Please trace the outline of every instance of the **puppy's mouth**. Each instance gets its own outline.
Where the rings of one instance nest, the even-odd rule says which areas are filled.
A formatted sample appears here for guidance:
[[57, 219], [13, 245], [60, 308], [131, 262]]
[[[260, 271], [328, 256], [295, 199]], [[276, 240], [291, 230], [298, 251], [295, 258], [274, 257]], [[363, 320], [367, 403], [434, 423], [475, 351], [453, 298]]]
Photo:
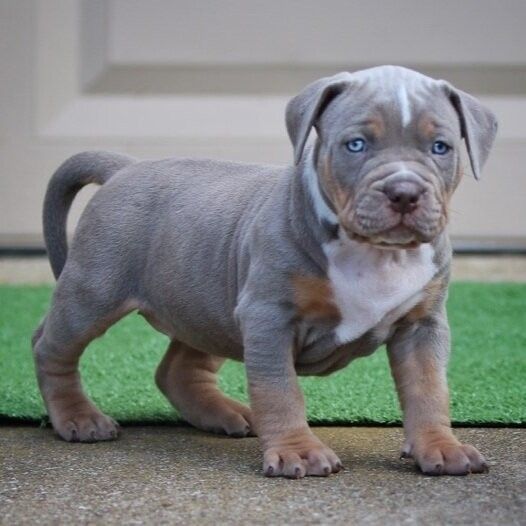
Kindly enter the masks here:
[[343, 229], [349, 238], [381, 248], [388, 249], [406, 249], [415, 248], [424, 243], [429, 243], [438, 236], [443, 229], [445, 221], [442, 217], [433, 218], [432, 220], [414, 217], [412, 215], [398, 214], [398, 217], [383, 217], [380, 213], [376, 218], [374, 224], [369, 223], [363, 224], [359, 221], [344, 225], [342, 224]]
[[359, 200], [347, 216], [340, 216], [340, 222], [348, 237], [352, 239], [382, 248], [390, 249], [401, 248], [417, 248], [420, 244], [432, 242], [442, 231], [447, 221], [447, 216], [444, 208], [437, 199], [429, 197], [412, 210], [402, 212], [395, 210], [377, 193], [373, 193], [371, 198], [367, 195], [364, 200]]
[[399, 170], [392, 174], [379, 177], [377, 173], [371, 183], [363, 182], [367, 186], [358, 187], [354, 194], [344, 192], [337, 187], [332, 199], [326, 199], [333, 204], [332, 208], [338, 219], [339, 225], [348, 238], [384, 249], [415, 248], [421, 244], [433, 241], [444, 228], [447, 222], [447, 204], [440, 192], [430, 179], [429, 175], [425, 176], [410, 170]]
[[366, 243], [375, 247], [389, 250], [398, 249], [409, 249], [416, 248], [422, 244], [431, 240], [423, 238], [410, 229], [401, 225], [399, 225], [387, 230], [373, 235], [367, 235], [359, 234], [353, 231], [345, 230], [348, 237], [359, 242]]

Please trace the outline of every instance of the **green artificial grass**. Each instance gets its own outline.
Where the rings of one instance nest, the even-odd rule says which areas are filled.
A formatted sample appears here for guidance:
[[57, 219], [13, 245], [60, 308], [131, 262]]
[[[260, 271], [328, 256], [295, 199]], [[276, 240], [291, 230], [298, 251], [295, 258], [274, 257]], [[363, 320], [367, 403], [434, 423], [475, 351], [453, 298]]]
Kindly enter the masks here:
[[[455, 283], [451, 286], [448, 308], [452, 331], [453, 348], [449, 371], [453, 422], [459, 424], [526, 424], [526, 284], [497, 284]], [[86, 390], [99, 407], [122, 423], [154, 423], [179, 421], [179, 416], [158, 391], [153, 380], [154, 371], [168, 343], [167, 338], [153, 330], [139, 315], [131, 314], [90, 345], [83, 357], [81, 367]], [[47, 308], [52, 290], [50, 286], [0, 286], [0, 418], [41, 421], [45, 413], [36, 382], [30, 347], [31, 335]], [[399, 423], [401, 416], [389, 370], [385, 350], [381, 349], [371, 356], [354, 361], [347, 368], [328, 377], [301, 378], [301, 382], [307, 402], [309, 422], [316, 424]], [[246, 382], [242, 363], [227, 362], [221, 371], [220, 386], [228, 395], [243, 401], [247, 401]]]

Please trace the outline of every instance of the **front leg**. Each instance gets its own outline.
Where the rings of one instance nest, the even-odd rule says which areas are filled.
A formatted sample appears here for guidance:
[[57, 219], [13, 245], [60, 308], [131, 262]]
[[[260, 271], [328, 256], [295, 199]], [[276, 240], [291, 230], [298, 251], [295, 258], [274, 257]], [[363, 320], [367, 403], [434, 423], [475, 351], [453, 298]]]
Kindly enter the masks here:
[[258, 305], [249, 309], [241, 319], [245, 348], [245, 360], [254, 425], [264, 453], [263, 468], [265, 476], [283, 476], [291, 478], [301, 478], [305, 476], [325, 476], [340, 471], [342, 465], [336, 454], [316, 437], [307, 424], [303, 396], [299, 387], [293, 359], [293, 328], [282, 323], [286, 318], [286, 313], [281, 314], [277, 307], [270, 305]]
[[449, 402], [446, 369], [449, 350], [449, 329], [443, 308], [440, 312], [401, 327], [395, 334], [387, 346], [390, 363], [404, 417], [405, 442], [402, 455], [413, 457], [423, 473], [433, 475], [462, 475], [487, 471], [486, 459], [472, 446], [460, 443], [452, 432], [449, 415]]

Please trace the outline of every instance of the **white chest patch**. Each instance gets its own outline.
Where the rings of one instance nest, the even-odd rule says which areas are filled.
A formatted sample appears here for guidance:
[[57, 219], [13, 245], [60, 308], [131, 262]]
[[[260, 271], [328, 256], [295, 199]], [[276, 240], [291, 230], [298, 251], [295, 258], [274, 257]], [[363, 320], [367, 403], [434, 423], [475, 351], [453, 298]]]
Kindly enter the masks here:
[[433, 262], [434, 249], [431, 245], [425, 244], [414, 250], [384, 250], [346, 239], [333, 241], [324, 245], [324, 251], [328, 259], [328, 276], [331, 283], [335, 301], [341, 313], [341, 322], [336, 328], [336, 337], [339, 344], [347, 343], [358, 338], [381, 323], [388, 314], [395, 310], [401, 315], [398, 308], [403, 306], [406, 313], [421, 299], [421, 292], [425, 285], [431, 280], [437, 269]]

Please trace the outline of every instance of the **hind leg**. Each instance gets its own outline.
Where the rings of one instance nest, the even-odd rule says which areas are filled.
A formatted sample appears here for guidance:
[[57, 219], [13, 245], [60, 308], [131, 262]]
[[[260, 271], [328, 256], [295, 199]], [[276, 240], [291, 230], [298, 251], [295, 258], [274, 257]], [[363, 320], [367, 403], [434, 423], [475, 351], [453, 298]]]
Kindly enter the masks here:
[[242, 437], [252, 434], [252, 418], [250, 409], [246, 406], [225, 396], [218, 388], [216, 374], [225, 359], [198, 351], [180, 342], [173, 340], [170, 345], [157, 370], [155, 378], [157, 385], [166, 397], [180, 412], [183, 418], [194, 426], [203, 430], [238, 437]]
[[53, 300], [51, 308], [45, 320], [35, 333], [33, 340], [33, 349], [38, 382], [50, 419], [55, 430], [65, 441], [91, 442], [117, 438], [118, 426], [111, 418], [100, 412], [83, 391], [78, 367], [81, 354], [90, 341], [104, 333], [107, 328], [133, 309], [132, 305], [123, 301], [107, 301], [111, 295], [106, 291], [100, 291], [72, 283], [61, 276]]

